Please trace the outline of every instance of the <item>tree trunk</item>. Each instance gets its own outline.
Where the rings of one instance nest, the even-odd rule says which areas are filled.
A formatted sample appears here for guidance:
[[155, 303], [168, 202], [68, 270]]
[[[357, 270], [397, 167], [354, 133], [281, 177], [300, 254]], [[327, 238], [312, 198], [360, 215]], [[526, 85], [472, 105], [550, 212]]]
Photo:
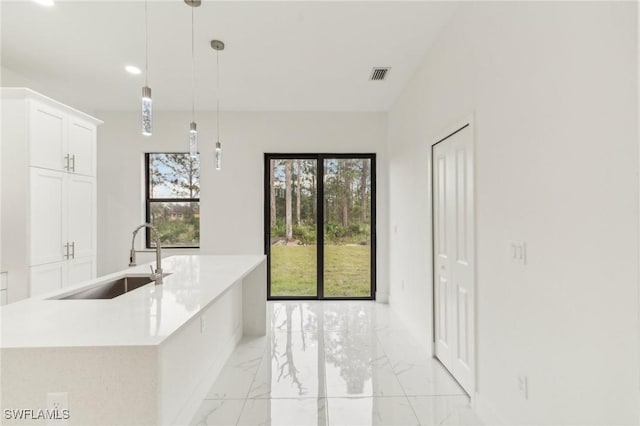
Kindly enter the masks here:
[[286, 177], [285, 186], [286, 195], [285, 204], [285, 217], [286, 239], [287, 243], [293, 239], [292, 224], [292, 160], [285, 160], [285, 179]]
[[369, 159], [362, 159], [362, 170], [360, 183], [361, 211], [361, 223], [366, 223], [367, 219], [367, 184], [368, 173]]
[[316, 177], [315, 173], [311, 175], [312, 181], [312, 204], [313, 216], [314, 220], [316, 219], [317, 215], [317, 196], [316, 181]]
[[275, 228], [277, 220], [276, 203], [276, 196], [274, 184], [274, 164], [275, 160], [269, 160], [270, 173], [270, 224], [271, 228]]
[[342, 222], [343, 226], [347, 231], [349, 224], [349, 212], [350, 190], [350, 180], [349, 165], [348, 160], [344, 160], [342, 168], [343, 185], [342, 208]]
[[297, 225], [300, 226], [301, 224], [301, 183], [302, 179], [301, 166], [301, 160], [296, 160], [296, 213]]

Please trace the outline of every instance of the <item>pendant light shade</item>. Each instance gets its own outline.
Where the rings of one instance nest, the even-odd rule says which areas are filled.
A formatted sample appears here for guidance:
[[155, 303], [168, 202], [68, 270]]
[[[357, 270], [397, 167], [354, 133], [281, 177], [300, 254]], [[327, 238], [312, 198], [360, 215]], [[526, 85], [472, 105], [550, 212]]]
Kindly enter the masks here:
[[221, 149], [221, 144], [218, 140], [216, 143], [215, 156], [215, 167], [217, 171], [221, 170], [221, 158], [222, 154]]
[[198, 148], [197, 147], [197, 141], [198, 137], [197, 130], [197, 126], [195, 122], [191, 122], [190, 124], [189, 137], [189, 152], [191, 157], [193, 158], [197, 157]]
[[152, 136], [152, 108], [151, 87], [145, 86], [142, 90], [142, 134], [146, 136]]
[[145, 0], [145, 85], [142, 89], [141, 112], [141, 127], [142, 135], [147, 136], [152, 136], [152, 106], [151, 89], [148, 84], [148, 13], [147, 0]]

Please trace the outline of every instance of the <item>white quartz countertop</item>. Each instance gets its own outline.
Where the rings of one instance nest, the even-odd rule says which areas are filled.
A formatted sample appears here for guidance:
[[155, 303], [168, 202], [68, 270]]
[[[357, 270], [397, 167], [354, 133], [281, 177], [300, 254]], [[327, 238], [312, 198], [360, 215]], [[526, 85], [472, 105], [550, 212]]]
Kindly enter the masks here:
[[155, 266], [155, 262], [147, 263], [83, 283], [0, 307], [1, 330], [0, 348], [49, 347], [126, 346], [158, 345], [265, 260], [265, 255], [232, 255], [226, 256], [185, 255], [168, 257], [162, 260], [162, 266], [165, 273], [170, 273], [161, 285], [151, 283], [112, 299], [52, 300], [51, 298], [128, 275], [149, 275], [149, 265]]

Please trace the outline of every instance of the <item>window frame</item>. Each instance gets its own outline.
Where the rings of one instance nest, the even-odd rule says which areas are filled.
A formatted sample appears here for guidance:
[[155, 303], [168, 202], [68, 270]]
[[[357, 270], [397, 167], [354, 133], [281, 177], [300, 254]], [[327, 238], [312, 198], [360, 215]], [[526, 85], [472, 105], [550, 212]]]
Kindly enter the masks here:
[[[183, 154], [188, 155], [188, 152], [163, 152], [145, 152], [144, 164], [145, 166], [145, 223], [151, 223], [151, 202], [167, 202], [190, 203], [197, 202], [200, 206], [200, 197], [196, 198], [151, 198], [150, 193], [150, 155], [167, 154]], [[155, 247], [151, 246], [151, 231], [149, 228], [145, 228], [145, 245], [146, 249], [155, 249]], [[161, 245], [161, 248], [168, 249], [199, 249], [201, 245], [191, 246], [166, 247]], [[200, 218], [198, 218], [199, 224], [200, 227]]]

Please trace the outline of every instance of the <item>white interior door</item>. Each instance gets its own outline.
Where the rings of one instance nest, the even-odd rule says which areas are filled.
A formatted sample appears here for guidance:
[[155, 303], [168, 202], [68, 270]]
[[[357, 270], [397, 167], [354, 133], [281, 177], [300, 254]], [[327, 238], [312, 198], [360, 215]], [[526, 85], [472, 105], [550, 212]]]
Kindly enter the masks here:
[[467, 126], [433, 146], [432, 168], [433, 174], [432, 198], [433, 202], [434, 258], [434, 297], [435, 345], [436, 355], [466, 391], [472, 395], [474, 384], [474, 307], [475, 255], [473, 140], [471, 128]]

